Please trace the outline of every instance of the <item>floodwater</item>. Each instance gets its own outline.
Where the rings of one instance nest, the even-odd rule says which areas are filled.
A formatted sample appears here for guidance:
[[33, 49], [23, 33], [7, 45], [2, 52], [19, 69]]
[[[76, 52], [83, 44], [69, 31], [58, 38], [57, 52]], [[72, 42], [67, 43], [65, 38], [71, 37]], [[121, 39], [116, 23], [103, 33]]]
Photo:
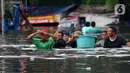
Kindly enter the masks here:
[[[3, 36], [0, 35], [0, 73], [130, 73], [130, 48], [126, 47], [122, 48], [116, 48], [110, 49], [100, 48], [82, 49], [74, 49], [70, 48], [62, 49], [54, 49], [51, 51], [45, 51], [41, 53], [40, 54], [35, 51], [36, 48], [32, 48], [30, 47], [31, 43], [31, 41], [26, 40], [27, 35], [16, 35], [12, 33], [9, 35], [8, 33]], [[104, 18], [97, 16], [97, 18], [93, 16], [89, 15], [87, 19], [91, 21], [94, 20], [96, 21], [98, 27], [103, 27], [110, 22], [114, 21], [114, 19]], [[85, 16], [87, 16], [86, 14]]]
[[100, 48], [82, 49], [67, 49], [67, 47], [64, 51], [64, 49], [54, 49], [51, 51], [46, 51], [40, 54], [34, 53], [34, 48], [31, 48], [27, 45], [30, 45], [30, 41], [29, 43], [25, 38], [27, 36], [21, 36], [23, 35], [18, 36], [16, 35], [15, 37], [10, 35], [6, 36], [1, 36], [0, 52], [0, 73], [130, 73], [130, 48], [126, 47], [122, 48], [117, 48], [110, 49]]

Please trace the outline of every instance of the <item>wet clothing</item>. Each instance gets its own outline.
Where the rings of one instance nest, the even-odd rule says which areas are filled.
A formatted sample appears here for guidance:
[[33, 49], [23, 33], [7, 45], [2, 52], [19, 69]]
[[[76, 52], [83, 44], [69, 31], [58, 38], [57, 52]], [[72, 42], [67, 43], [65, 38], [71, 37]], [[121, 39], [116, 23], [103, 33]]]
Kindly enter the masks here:
[[104, 41], [106, 40], [102, 40], [98, 41], [95, 45], [95, 47], [103, 47], [104, 45]]
[[71, 42], [68, 44], [73, 48], [77, 48], [77, 41], [76, 40]]
[[121, 48], [123, 46], [121, 45], [126, 45], [127, 43], [127, 42], [123, 37], [117, 36], [117, 38], [113, 41], [110, 40], [110, 38], [107, 38], [104, 43], [104, 48]]
[[98, 34], [102, 32], [100, 28], [87, 27], [83, 27], [82, 29], [83, 35], [90, 34]]
[[53, 48], [60, 48], [58, 49], [62, 48], [65, 48], [66, 44], [66, 42], [62, 39], [58, 39], [60, 40], [55, 40], [55, 42], [53, 46]]
[[92, 27], [83, 27], [82, 29], [83, 35], [87, 35], [86, 34], [91, 32]]
[[99, 28], [91, 28], [93, 29], [93, 33], [101, 33], [103, 31]]
[[41, 39], [40, 38], [36, 38], [36, 37], [32, 39], [34, 44], [35, 44], [38, 49], [52, 49], [52, 46], [54, 42], [54, 39], [53, 38], [49, 38], [47, 42], [46, 43], [42, 43]]

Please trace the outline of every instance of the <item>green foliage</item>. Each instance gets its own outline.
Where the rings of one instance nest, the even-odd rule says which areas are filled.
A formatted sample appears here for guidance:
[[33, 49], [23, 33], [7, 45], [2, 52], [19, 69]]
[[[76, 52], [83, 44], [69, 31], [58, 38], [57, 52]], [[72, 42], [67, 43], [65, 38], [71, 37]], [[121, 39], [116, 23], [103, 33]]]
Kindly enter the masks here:
[[91, 0], [86, 0], [86, 4], [88, 5], [91, 5]]
[[105, 5], [106, 0], [97, 0], [97, 4], [101, 5]]
[[96, 4], [96, 1], [98, 0], [94, 1], [96, 0], [85, 0], [87, 1], [87, 5], [91, 5], [89, 6]]
[[104, 5], [106, 1], [107, 0], [86, 0], [86, 5], [90, 5], [88, 6], [95, 5]]
[[116, 3], [117, 5], [118, 1], [119, 0], [106, 0], [106, 5], [104, 6], [108, 9], [113, 9]]
[[128, 6], [130, 6], [130, 3], [128, 3]]

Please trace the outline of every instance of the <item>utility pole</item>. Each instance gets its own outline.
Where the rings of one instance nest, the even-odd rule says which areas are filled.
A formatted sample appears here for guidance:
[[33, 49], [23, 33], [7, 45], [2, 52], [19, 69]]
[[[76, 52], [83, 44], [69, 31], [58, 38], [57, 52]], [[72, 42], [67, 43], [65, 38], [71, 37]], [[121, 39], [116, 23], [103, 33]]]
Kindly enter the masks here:
[[4, 35], [4, 0], [1, 0], [1, 12], [2, 16], [1, 14], [2, 22], [2, 28], [1, 26], [2, 31], [2, 35]]

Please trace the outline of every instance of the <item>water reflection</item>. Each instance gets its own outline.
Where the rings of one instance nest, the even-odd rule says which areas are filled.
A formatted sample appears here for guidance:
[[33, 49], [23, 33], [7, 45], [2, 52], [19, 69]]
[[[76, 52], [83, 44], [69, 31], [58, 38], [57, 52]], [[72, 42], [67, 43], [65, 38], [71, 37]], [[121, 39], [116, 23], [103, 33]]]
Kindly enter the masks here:
[[[35, 51], [27, 50], [24, 51], [20, 48], [25, 48], [25, 46], [20, 46], [22, 47], [16, 46], [8, 46], [4, 47], [0, 46], [0, 73], [130, 73], [130, 48], [110, 49], [96, 48], [98, 49], [88, 49], [79, 51], [79, 50], [77, 51], [73, 49], [69, 49], [68, 51], [62, 50], [58, 50], [51, 51], [47, 53], [37, 54], [33, 52]], [[16, 45], [23, 44], [31, 44], [25, 38], [25, 36], [18, 36], [16, 37], [9, 35], [10, 38], [9, 38], [2, 36], [0, 38], [0, 45], [3, 44], [12, 44]]]
[[20, 72], [19, 69], [20, 69], [20, 65], [18, 59], [1, 59], [0, 62], [0, 67], [1, 65], [0, 69], [1, 73], [15, 73]]
[[[129, 63], [130, 58], [129, 56], [119, 57], [107, 57], [103, 56], [96, 58], [98, 57], [91, 56], [86, 58], [82, 58], [78, 57], [78, 58], [73, 57], [75, 58], [70, 57], [65, 59], [56, 58], [50, 59], [50, 57], [48, 58], [45, 57], [45, 59], [42, 55], [41, 59], [39, 55], [39, 57], [35, 57], [35, 59], [34, 60], [30, 60], [30, 57], [32, 57], [32, 56], [28, 57], [30, 56], [24, 58], [25, 57], [20, 57], [14, 58], [16, 55], [14, 57], [10, 58], [6, 58], [6, 55], [5, 53], [3, 59], [1, 56], [0, 61], [0, 69], [1, 73], [129, 73], [130, 71], [129, 72], [130, 61]], [[23, 55], [18, 55], [21, 56]]]
[[53, 61], [48, 60], [36, 59], [33, 61], [28, 60], [30, 59], [22, 59], [19, 61], [20, 63], [21, 68], [20, 69], [21, 73], [65, 73], [65, 69], [66, 65], [65, 67], [65, 61], [62, 60], [62, 61], [53, 60]]
[[5, 35], [0, 35], [0, 44], [30, 44], [32, 42], [28, 40], [26, 40], [27, 35], [23, 34], [25, 35], [21, 34], [18, 34], [18, 35], [12, 32], [13, 33], [3, 34]]

